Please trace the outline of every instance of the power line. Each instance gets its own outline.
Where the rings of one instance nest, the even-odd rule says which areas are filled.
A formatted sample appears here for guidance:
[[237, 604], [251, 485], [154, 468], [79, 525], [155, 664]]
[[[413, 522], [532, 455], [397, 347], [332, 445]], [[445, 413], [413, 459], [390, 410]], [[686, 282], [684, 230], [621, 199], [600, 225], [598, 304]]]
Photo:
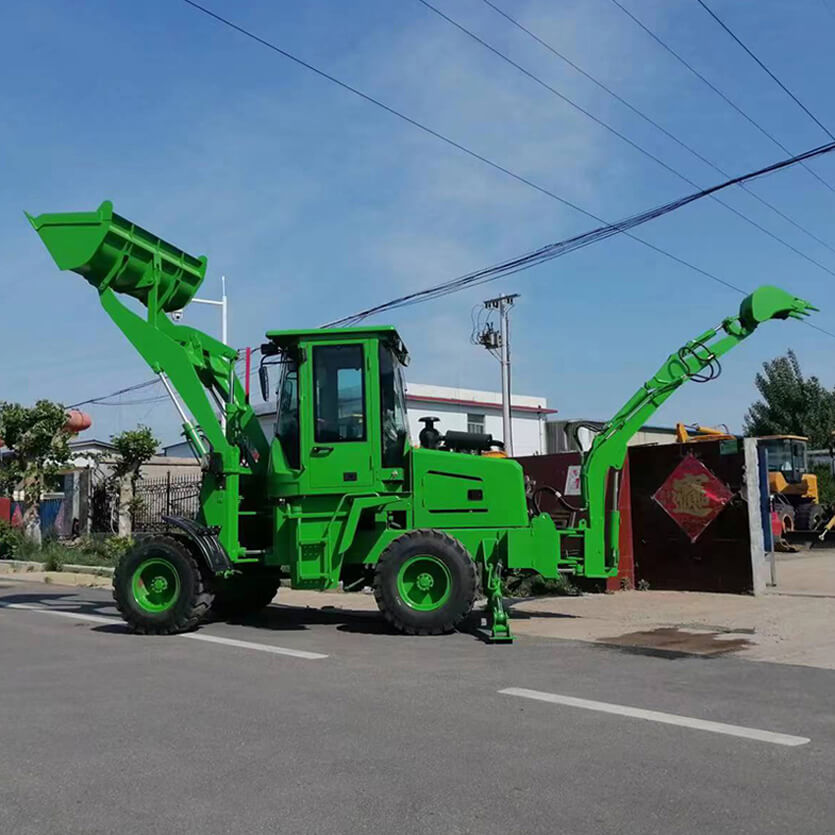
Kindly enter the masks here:
[[71, 409], [86, 405], [95, 405], [100, 400], [104, 400], [108, 399], [155, 385], [161, 381], [156, 377], [141, 383], [137, 384], [100, 396], [81, 401], [67, 406], [66, 408]]
[[[729, 187], [772, 173], [835, 150], [835, 141], [826, 145], [735, 178], [626, 218], [614, 224], [609, 224], [561, 241], [543, 246], [538, 249], [493, 266], [481, 269], [419, 291], [408, 294], [328, 323], [327, 327], [356, 323], [374, 314], [427, 301], [462, 290], [469, 287], [511, 275], [620, 233], [628, 234], [628, 230]], [[682, 261], [708, 278], [744, 295], [746, 291], [740, 287], [707, 271]], [[817, 327], [816, 329], [835, 337], [835, 335]]]
[[769, 76], [827, 135], [831, 139], [835, 140], [835, 136], [797, 97], [763, 62], [723, 21], [703, 0], [695, 0], [718, 24]]
[[[161, 382], [159, 376], [119, 390], [82, 401], [66, 406], [67, 410], [86, 405], [96, 405], [113, 406], [142, 404], [168, 400], [168, 395], [154, 396], [130, 401], [112, 402], [104, 402], [125, 394], [160, 384]], [[245, 357], [239, 357], [234, 364], [238, 366], [245, 362]], [[252, 354], [259, 352], [261, 347], [252, 349]], [[250, 378], [256, 373], [257, 369], [251, 369]], [[239, 348], [238, 353], [245, 352], [245, 348]]]
[[[677, 170], [609, 124], [591, 113], [576, 102], [515, 61], [443, 12], [426, 0], [416, 0], [422, 5], [520, 72], [618, 138], [680, 179], [697, 189], [703, 188], [699, 184]], [[769, 230], [729, 204], [714, 196], [712, 199], [749, 224], [798, 255], [834, 277], [835, 271], [815, 259]]]
[[[582, 208], [569, 200], [517, 173], [495, 162], [401, 112], [292, 54], [273, 43], [201, 5], [193, 0], [182, 0], [188, 5], [226, 26], [351, 93], [395, 116], [423, 132], [483, 163], [488, 166], [606, 226], [611, 225], [605, 219]], [[707, 275], [722, 283], [726, 283], [683, 259], [625, 230], [624, 234], [656, 252], [703, 275]]]
[[[733, 109], [760, 132], [787, 154], [792, 154], [791, 151], [717, 87], [689, 63], [678, 53], [617, 0], [609, 0], [616, 6], [657, 43], [729, 105]], [[835, 192], [835, 188], [808, 166], [802, 165], [810, 174], [830, 191]]]
[[[601, 232], [606, 232], [605, 238], [615, 234], [622, 233], [652, 250], [695, 272], [743, 295], [747, 291], [653, 244], [626, 231], [625, 223], [610, 224], [596, 215], [585, 210], [568, 200], [502, 166], [387, 105], [354, 87], [323, 71], [244, 28], [191, 0], [182, 0], [188, 5], [301, 66], [372, 104], [405, 121], [411, 125], [495, 169], [585, 215], [607, 225], [569, 240], [577, 242], [574, 249], [584, 246], [602, 238]], [[350, 321], [358, 321], [375, 313], [401, 306], [398, 302], [408, 302], [413, 299], [429, 295], [429, 293], [453, 283], [467, 279], [476, 274], [468, 275], [428, 290], [418, 292], [374, 307], [322, 326], [326, 327]], [[542, 251], [538, 250], [534, 253], [515, 260], [526, 262], [514, 267], [509, 266], [513, 261], [477, 272], [486, 274], [479, 280], [463, 285], [460, 289], [473, 283], [481, 283], [495, 279], [487, 276], [496, 272], [500, 266], [507, 268], [494, 278], [504, 277], [532, 266], [541, 261], [531, 258]], [[110, 400], [114, 397], [158, 384], [159, 377], [112, 392], [108, 394], [75, 403], [66, 408], [75, 408], [85, 405], [96, 405], [100, 401]], [[733, 184], [736, 184], [745, 179], [757, 176], [768, 170], [776, 170], [776, 166], [769, 168], [703, 191], [699, 196], [705, 196]], [[831, 150], [828, 146], [826, 150], [818, 149], [779, 164], [780, 167], [797, 162], [813, 154], [817, 155]], [[548, 251], [562, 245], [566, 252], [570, 250], [565, 247], [568, 240], [542, 248]], [[827, 335], [835, 337], [835, 335], [817, 326], [809, 324], [809, 326]], [[692, 195], [683, 202], [673, 201], [677, 204], [684, 205], [698, 198]], [[642, 27], [646, 28], [615, 0], [612, 0]], [[791, 153], [776, 140], [772, 140], [788, 153]], [[144, 402], [156, 402], [155, 397]], [[654, 38], [658, 40], [654, 34], [646, 30]], [[578, 243], [581, 239], [589, 243]], [[548, 260], [545, 256], [540, 260]], [[100, 405], [116, 405], [103, 403]], [[703, 80], [710, 86], [709, 81]], [[642, 223], [651, 218], [647, 217]], [[699, 74], [691, 68], [694, 73]]]
[[[489, 0], [481, 0], [488, 6], [588, 80], [604, 91], [632, 112], [698, 159], [726, 178], [732, 177], [728, 172], [702, 154], [604, 83], [581, 67], [512, 16]], [[835, 254], [835, 248], [742, 183], [739, 187], [780, 217]]]

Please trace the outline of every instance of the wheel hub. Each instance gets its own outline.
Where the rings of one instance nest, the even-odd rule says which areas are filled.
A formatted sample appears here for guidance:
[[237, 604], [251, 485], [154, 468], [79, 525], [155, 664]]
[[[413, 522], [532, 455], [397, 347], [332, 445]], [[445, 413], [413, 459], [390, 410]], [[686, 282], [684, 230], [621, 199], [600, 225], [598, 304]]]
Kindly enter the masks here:
[[143, 561], [133, 572], [131, 580], [132, 596], [137, 606], [144, 612], [154, 614], [165, 612], [174, 607], [180, 595], [180, 579], [176, 568], [169, 560], [162, 556], [154, 556]]
[[452, 575], [449, 569], [441, 558], [432, 554], [418, 554], [407, 559], [400, 567], [397, 578], [397, 589], [400, 599], [410, 608], [420, 611], [430, 611], [438, 609], [444, 605], [450, 597], [453, 585]]
[[151, 580], [150, 589], [152, 592], [159, 593], [164, 592], [168, 587], [168, 582], [165, 577], [158, 575]]
[[422, 591], [427, 591], [431, 589], [434, 585], [434, 581], [433, 577], [429, 574], [424, 572], [420, 574], [417, 578], [417, 587]]

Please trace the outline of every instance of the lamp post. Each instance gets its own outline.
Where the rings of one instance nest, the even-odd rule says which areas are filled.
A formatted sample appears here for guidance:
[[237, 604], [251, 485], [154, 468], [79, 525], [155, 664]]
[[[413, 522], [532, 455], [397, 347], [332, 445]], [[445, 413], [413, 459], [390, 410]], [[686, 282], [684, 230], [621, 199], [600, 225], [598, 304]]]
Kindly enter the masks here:
[[[219, 300], [215, 299], [195, 298], [191, 299], [191, 303], [197, 303], [220, 307], [221, 311], [221, 340], [223, 344], [228, 345], [228, 307], [226, 289], [226, 282], [225, 275], [221, 275], [221, 297]], [[222, 407], [220, 417], [222, 427], [224, 432], [226, 431], [226, 417], [225, 408]], [[173, 320], [178, 321], [182, 319], [184, 314], [182, 309], [173, 312], [171, 315]], [[231, 381], [230, 383], [230, 397], [231, 395]]]

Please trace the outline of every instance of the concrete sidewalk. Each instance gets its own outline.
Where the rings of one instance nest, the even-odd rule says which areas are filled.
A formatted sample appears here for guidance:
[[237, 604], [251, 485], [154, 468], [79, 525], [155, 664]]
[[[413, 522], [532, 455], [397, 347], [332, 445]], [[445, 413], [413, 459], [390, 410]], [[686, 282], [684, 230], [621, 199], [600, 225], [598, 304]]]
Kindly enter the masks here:
[[[587, 641], [623, 647], [625, 651], [638, 652], [684, 653], [708, 656], [729, 653], [753, 660], [835, 669], [835, 551], [809, 552], [778, 558], [778, 587], [762, 597], [667, 591], [634, 591], [578, 597], [555, 597], [510, 601], [513, 631], [518, 635]], [[365, 593], [324, 593], [282, 589], [275, 602], [279, 605], [349, 613], [377, 611], [373, 595]], [[67, 572], [11, 571], [0, 566], [0, 581], [19, 580], [60, 585], [109, 588], [110, 578]]]
[[518, 602], [513, 607], [514, 617], [513, 627], [516, 634], [601, 642], [618, 646], [711, 655], [733, 652], [748, 659], [835, 669], [835, 553], [831, 551], [812, 552], [779, 556], [777, 571], [778, 586], [761, 597], [668, 591], [622, 592], [573, 598], [547, 598]]

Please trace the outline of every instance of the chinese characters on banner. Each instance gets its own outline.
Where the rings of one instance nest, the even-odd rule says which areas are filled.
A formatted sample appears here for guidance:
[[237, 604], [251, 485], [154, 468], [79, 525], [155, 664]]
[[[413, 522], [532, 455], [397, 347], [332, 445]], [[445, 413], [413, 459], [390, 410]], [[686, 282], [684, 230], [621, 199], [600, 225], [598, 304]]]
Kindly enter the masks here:
[[688, 455], [682, 460], [652, 497], [661, 507], [679, 526], [689, 538], [694, 543], [721, 511], [733, 496], [732, 491], [721, 481], [700, 461], [692, 455]]

